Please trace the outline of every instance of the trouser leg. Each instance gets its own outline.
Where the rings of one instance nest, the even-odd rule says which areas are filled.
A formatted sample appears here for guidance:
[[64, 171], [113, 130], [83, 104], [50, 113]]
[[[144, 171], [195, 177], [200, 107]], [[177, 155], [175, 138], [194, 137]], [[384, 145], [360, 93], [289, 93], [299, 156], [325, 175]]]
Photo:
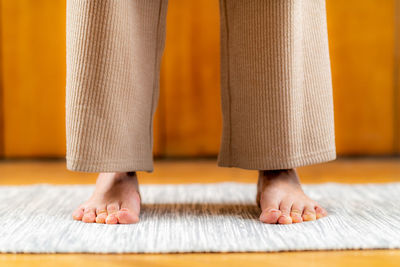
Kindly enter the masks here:
[[276, 169], [285, 169], [332, 160], [336, 158], [332, 91], [330, 63], [328, 45], [325, 4], [324, 0], [307, 1], [297, 0], [220, 0], [221, 24], [221, 94], [223, 126], [220, 150], [218, 161], [219, 166], [261, 170]]
[[159, 97], [159, 73], [161, 57], [164, 47], [167, 0], [103, 0], [99, 1], [85, 0], [67, 0], [67, 69], [66, 92], [66, 152], [67, 168], [74, 171], [99, 172], [130, 171], [153, 171], [153, 117]]

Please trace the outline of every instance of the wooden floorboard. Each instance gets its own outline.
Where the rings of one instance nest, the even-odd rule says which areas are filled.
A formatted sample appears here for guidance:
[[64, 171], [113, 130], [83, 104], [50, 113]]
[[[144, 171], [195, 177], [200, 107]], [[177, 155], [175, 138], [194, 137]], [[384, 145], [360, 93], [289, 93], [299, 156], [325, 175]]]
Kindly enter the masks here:
[[[400, 258], [400, 250], [349, 250], [345, 251], [318, 251], [296, 252], [262, 253], [198, 253], [176, 254], [125, 254], [121, 255], [71, 254], [0, 254], [0, 266], [68, 266], [72, 265], [85, 266], [95, 265], [100, 266], [200, 266], [208, 265], [215, 266], [300, 266], [361, 266], [399, 266]], [[396, 158], [380, 159], [341, 159], [326, 163], [297, 168], [303, 183], [321, 183], [328, 182], [351, 183], [375, 183], [400, 182], [400, 159]], [[164, 183], [207, 183], [229, 181], [255, 183], [257, 178], [257, 172], [253, 170], [245, 170], [237, 168], [218, 168], [215, 160], [186, 160], [182, 161], [166, 160], [157, 160], [153, 173], [139, 172], [139, 179], [141, 184]], [[96, 173], [89, 173], [71, 172], [66, 170], [64, 161], [55, 160], [45, 161], [0, 161], [0, 185], [16, 185], [40, 183], [63, 184], [93, 184], [96, 178]]]

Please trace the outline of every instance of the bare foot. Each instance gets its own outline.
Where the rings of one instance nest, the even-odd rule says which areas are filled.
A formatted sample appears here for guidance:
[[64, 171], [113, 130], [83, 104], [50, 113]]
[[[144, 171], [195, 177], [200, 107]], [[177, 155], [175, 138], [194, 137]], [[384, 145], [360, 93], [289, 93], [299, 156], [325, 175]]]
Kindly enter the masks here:
[[87, 201], [79, 206], [73, 213], [73, 218], [76, 220], [80, 220], [83, 222], [90, 223], [123, 224], [128, 224], [137, 223], [139, 220], [140, 206], [141, 200], [136, 172], [123, 173], [100, 173], [97, 179], [94, 193]]
[[318, 203], [306, 196], [302, 189], [298, 176], [295, 169], [290, 169], [286, 170], [273, 170], [259, 171], [258, 190], [256, 202], [262, 210], [259, 220], [265, 223], [276, 224], [274, 223], [284, 224], [299, 223], [305, 221], [312, 221], [323, 217], [327, 215], [327, 211], [321, 207]]

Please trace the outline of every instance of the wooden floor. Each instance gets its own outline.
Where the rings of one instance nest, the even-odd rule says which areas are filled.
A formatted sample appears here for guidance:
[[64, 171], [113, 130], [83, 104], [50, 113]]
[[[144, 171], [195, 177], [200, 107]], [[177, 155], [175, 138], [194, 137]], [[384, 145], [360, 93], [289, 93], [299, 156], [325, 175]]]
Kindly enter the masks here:
[[[305, 266], [322, 266], [326, 267], [335, 266], [400, 266], [400, 250], [354, 250], [352, 251], [321, 251], [299, 252], [261, 253], [220, 253], [162, 254], [125, 254], [121, 255], [71, 254], [0, 254], [0, 266], [68, 266], [72, 265], [85, 266], [94, 265], [99, 266], [200, 266], [208, 265], [217, 266]], [[373, 183], [400, 182], [400, 158], [375, 159], [340, 159], [327, 163], [297, 168], [303, 183], [321, 183], [328, 182], [351, 183]], [[257, 172], [235, 168], [218, 168], [215, 160], [157, 160], [155, 164], [155, 169], [153, 173], [139, 172], [139, 180], [141, 184], [162, 183], [207, 183], [229, 181], [256, 183]], [[0, 185], [15, 185], [41, 183], [64, 184], [89, 184], [95, 182], [96, 174], [72, 172], [66, 170], [64, 161], [1, 161], [0, 166]]]

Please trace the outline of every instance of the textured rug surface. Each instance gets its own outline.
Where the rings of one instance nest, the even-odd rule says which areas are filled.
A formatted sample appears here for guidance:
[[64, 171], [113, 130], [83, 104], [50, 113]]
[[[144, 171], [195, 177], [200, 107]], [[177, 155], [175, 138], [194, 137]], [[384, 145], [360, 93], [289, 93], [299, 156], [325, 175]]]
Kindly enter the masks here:
[[141, 185], [141, 191], [143, 202], [140, 223], [133, 225], [115, 225], [87, 224], [72, 220], [71, 214], [74, 208], [87, 199], [95, 188], [91, 185], [79, 185], [57, 186], [45, 184], [26, 186], [0, 186], [0, 252], [28, 252], [33, 253], [74, 252], [116, 253], [129, 252], [159, 253], [176, 252], [226, 252], [354, 249], [400, 248], [400, 183], [382, 184], [349, 185], [333, 183], [303, 186], [305, 192], [328, 210], [329, 216], [316, 221], [289, 225], [270, 225], [261, 223], [258, 219], [260, 211], [255, 203], [256, 186], [252, 184], [230, 183], [211, 184], [167, 185]]

